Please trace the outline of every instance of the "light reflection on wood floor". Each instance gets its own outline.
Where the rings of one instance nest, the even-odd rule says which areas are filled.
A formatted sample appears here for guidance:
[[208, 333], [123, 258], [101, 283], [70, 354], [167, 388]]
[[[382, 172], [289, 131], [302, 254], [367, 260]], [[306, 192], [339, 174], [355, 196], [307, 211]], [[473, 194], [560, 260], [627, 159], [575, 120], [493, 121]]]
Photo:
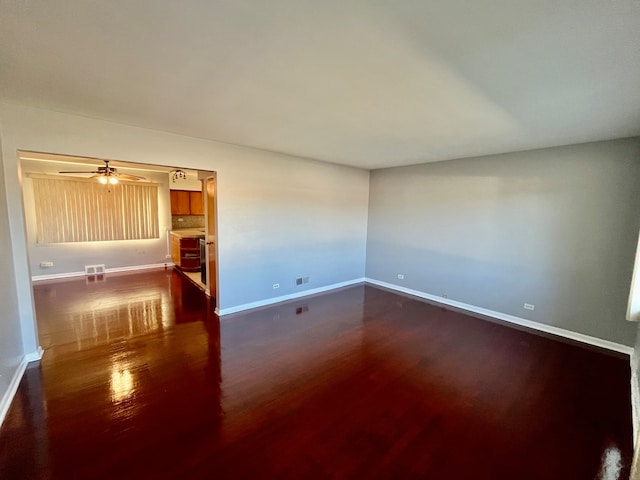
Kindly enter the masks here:
[[0, 478], [291, 478], [405, 478], [499, 480], [595, 479], [614, 451], [626, 476], [632, 453], [628, 358], [568, 344], [481, 320], [369, 286], [361, 285], [217, 319], [211, 302], [196, 286], [175, 271], [158, 271], [105, 277], [104, 282], [58, 282], [34, 287], [41, 341], [46, 350], [42, 362], [28, 368], [0, 434]]

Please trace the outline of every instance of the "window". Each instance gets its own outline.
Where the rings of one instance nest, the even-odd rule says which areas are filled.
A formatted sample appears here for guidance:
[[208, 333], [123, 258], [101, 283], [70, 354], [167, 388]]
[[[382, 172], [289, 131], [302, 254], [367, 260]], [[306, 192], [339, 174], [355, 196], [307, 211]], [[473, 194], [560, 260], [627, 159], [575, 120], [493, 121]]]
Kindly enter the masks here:
[[82, 179], [39, 176], [32, 176], [33, 183], [37, 228], [37, 244], [121, 240], [148, 239], [159, 238], [158, 201], [158, 187], [154, 184], [121, 182], [108, 188], [98, 182]]

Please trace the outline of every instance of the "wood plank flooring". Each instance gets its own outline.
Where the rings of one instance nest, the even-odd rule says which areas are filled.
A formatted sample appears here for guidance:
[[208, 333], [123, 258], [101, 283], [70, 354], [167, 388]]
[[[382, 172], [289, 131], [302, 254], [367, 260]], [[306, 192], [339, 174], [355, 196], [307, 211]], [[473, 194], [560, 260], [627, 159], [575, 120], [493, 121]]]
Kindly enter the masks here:
[[0, 434], [0, 479], [178, 478], [281, 479], [510, 479], [595, 479], [602, 473], [603, 461], [620, 459], [621, 478], [627, 478], [632, 449], [628, 358], [558, 341], [457, 313], [370, 286], [363, 285], [218, 319], [205, 295], [181, 275], [171, 270], [105, 277], [103, 282], [86, 283], [84, 279], [34, 286], [40, 336], [46, 354], [40, 364], [28, 368]]

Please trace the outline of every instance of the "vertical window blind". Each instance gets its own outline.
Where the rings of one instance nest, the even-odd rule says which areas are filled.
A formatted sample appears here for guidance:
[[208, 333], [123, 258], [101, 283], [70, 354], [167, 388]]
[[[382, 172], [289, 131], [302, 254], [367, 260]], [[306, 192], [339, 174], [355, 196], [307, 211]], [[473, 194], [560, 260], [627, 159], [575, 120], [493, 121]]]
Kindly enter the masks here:
[[37, 229], [37, 243], [41, 244], [75, 242], [146, 239], [159, 238], [158, 199], [158, 186], [153, 184], [121, 183], [107, 187], [94, 181], [75, 179], [68, 179], [32, 177], [34, 194]]

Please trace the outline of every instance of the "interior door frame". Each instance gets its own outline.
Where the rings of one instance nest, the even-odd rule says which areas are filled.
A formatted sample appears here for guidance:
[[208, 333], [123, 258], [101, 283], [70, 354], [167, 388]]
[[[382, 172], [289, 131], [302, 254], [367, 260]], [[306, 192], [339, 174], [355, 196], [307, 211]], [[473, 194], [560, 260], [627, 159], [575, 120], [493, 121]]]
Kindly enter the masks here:
[[217, 207], [217, 176], [216, 172], [208, 171], [199, 171], [198, 176], [202, 180], [205, 211], [205, 238], [206, 246], [205, 250], [206, 260], [206, 280], [205, 293], [211, 297], [216, 298], [216, 310], [218, 310], [219, 302], [218, 248]]
[[[206, 190], [206, 179], [213, 177], [214, 193], [212, 213], [214, 219], [209, 219], [207, 207], [205, 203], [205, 225], [213, 222], [215, 233], [215, 247], [213, 254], [216, 267], [214, 292], [210, 293], [209, 282], [205, 287], [205, 293], [210, 296], [214, 296], [216, 300], [215, 314], [219, 309], [219, 279], [218, 270], [217, 207], [217, 172], [210, 170], [202, 170], [197, 167], [181, 167], [162, 164], [139, 162], [127, 160], [109, 159], [112, 164], [126, 168], [152, 169], [156, 167], [163, 169], [186, 169], [198, 171], [198, 179], [205, 179], [203, 183], [203, 196]], [[32, 150], [25, 150], [17, 149], [16, 154], [16, 159], [18, 170], [18, 176], [20, 180], [21, 208], [24, 225], [27, 221], [24, 202], [25, 193], [22, 184], [23, 173], [22, 166], [22, 157], [27, 155], [32, 156], [43, 156], [42, 161], [47, 161], [47, 158], [54, 157], [53, 162], [58, 158], [69, 163], [81, 163], [85, 160], [96, 161], [105, 161], [101, 158], [84, 155], [65, 154]], [[32, 334], [39, 356], [33, 360], [41, 358], [43, 351], [40, 345], [40, 334], [38, 330], [37, 315], [34, 304], [33, 281], [30, 268], [28, 278], [30, 289], [30, 297], [32, 312]], [[28, 263], [29, 251], [28, 241], [25, 230], [24, 245]], [[170, 245], [168, 245], [168, 250], [170, 254]]]

